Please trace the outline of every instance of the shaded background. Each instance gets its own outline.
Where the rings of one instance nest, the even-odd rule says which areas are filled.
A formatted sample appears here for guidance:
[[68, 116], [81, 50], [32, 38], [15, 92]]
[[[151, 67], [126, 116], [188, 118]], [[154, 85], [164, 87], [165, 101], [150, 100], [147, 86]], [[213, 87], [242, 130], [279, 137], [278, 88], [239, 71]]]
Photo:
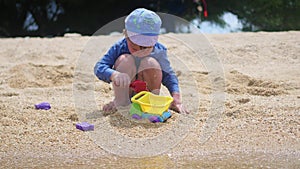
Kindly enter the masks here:
[[[144, 7], [158, 12], [162, 12], [182, 17], [196, 26], [203, 32], [212, 33], [222, 33], [244, 31], [275, 31], [300, 30], [300, 0], [239, 0], [143, 0], [0, 0], [0, 37], [35, 36], [49, 37], [58, 36], [62, 36], [66, 33], [79, 33], [83, 35], [91, 35], [104, 25], [112, 21], [128, 14], [137, 7]], [[206, 8], [208, 12], [208, 17], [203, 16]], [[169, 30], [176, 33], [176, 29]]]

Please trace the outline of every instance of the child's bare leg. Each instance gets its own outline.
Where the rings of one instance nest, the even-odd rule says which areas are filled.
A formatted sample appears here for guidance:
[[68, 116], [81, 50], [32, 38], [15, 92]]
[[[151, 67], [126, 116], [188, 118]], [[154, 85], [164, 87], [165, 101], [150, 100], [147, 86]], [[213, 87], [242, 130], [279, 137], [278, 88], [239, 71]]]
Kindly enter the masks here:
[[[127, 87], [120, 87], [116, 86], [113, 82], [114, 96], [115, 96], [114, 100], [107, 104], [103, 106], [103, 110], [107, 112], [110, 111], [114, 111], [118, 110], [115, 108], [118, 106], [125, 106], [130, 104], [129, 91], [129, 86]], [[128, 74], [131, 79], [135, 76], [136, 72], [135, 60], [134, 59], [131, 55], [125, 54], [123, 55], [121, 55], [117, 60], [114, 66], [115, 66], [115, 70], [119, 72]]]
[[138, 72], [138, 79], [145, 81], [149, 90], [150, 91], [155, 94], [159, 94], [162, 81], [162, 71], [160, 65], [157, 61], [157, 60], [151, 57], [146, 57], [141, 60], [140, 66]]

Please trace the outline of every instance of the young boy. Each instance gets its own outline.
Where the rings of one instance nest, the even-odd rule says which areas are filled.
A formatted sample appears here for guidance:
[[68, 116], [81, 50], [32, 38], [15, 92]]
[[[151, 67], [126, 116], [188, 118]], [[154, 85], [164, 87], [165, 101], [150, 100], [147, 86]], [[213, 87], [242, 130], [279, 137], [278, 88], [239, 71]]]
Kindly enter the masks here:
[[114, 100], [104, 106], [103, 111], [107, 112], [116, 111], [118, 106], [126, 106], [130, 104], [130, 97], [135, 93], [129, 88], [130, 82], [137, 80], [146, 81], [148, 90], [155, 94], [159, 94], [161, 85], [162, 84], [166, 86], [174, 100], [171, 105], [171, 109], [181, 113], [186, 113], [186, 111], [183, 107], [181, 101], [179, 89], [178, 80], [173, 70], [167, 57], [167, 49], [161, 44], [157, 42], [161, 26], [161, 20], [159, 16], [152, 11], [142, 8], [138, 8], [128, 15], [125, 20], [125, 28], [124, 32], [125, 38], [115, 43], [103, 57], [96, 64], [94, 68], [94, 73], [99, 79], [109, 83], [113, 81], [113, 88], [115, 96]]

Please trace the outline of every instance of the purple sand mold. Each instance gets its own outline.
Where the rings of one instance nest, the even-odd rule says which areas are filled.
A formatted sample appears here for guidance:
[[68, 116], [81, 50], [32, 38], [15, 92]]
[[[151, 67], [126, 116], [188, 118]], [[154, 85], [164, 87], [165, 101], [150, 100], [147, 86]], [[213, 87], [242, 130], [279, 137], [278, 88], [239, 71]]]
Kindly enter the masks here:
[[76, 124], [76, 128], [83, 131], [90, 131], [94, 130], [94, 125], [92, 124], [90, 124], [86, 122], [81, 122], [83, 123], [78, 123]]
[[51, 109], [50, 103], [46, 102], [41, 102], [43, 103], [35, 104], [35, 108], [38, 109], [48, 110]]
[[160, 122], [159, 118], [156, 116], [153, 116], [149, 117], [149, 120], [154, 123], [159, 122]]
[[142, 117], [136, 114], [134, 114], [133, 113], [132, 118], [139, 120], [143, 118]]

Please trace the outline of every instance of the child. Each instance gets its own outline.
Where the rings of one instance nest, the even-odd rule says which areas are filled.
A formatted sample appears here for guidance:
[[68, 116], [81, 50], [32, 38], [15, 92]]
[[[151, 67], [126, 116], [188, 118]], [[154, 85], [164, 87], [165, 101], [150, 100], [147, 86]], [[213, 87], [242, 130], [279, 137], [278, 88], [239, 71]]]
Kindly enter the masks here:
[[155, 94], [159, 94], [160, 90], [161, 84], [165, 85], [168, 89], [174, 100], [170, 107], [173, 110], [182, 113], [187, 113], [183, 107], [181, 101], [178, 83], [178, 80], [173, 70], [167, 57], [167, 49], [161, 44], [157, 42], [161, 26], [161, 20], [159, 16], [152, 11], [142, 8], [138, 8], [132, 12], [126, 17], [125, 22], [124, 38], [113, 45], [100, 61], [97, 62], [94, 68], [94, 73], [99, 79], [109, 83], [113, 81], [113, 88], [115, 97], [114, 100], [104, 106], [103, 111], [107, 112], [116, 111], [118, 106], [126, 106], [130, 104], [130, 98], [135, 93], [129, 88], [130, 82], [137, 80], [146, 81], [148, 90]]

